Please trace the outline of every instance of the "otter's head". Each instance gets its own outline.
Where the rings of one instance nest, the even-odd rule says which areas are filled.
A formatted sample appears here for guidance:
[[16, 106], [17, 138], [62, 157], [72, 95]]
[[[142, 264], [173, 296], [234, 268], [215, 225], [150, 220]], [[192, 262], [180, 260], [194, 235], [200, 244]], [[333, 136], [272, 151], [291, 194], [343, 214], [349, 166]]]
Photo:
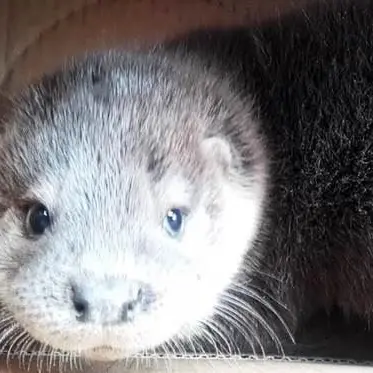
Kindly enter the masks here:
[[[0, 301], [9, 320], [8, 328], [19, 328], [23, 334], [53, 348], [97, 359], [117, 359], [155, 348], [174, 338], [189, 338], [200, 333], [218, 305], [220, 297], [230, 285], [240, 268], [246, 251], [250, 249], [259, 225], [264, 189], [264, 159], [255, 126], [243, 102], [232, 93], [229, 85], [195, 63], [183, 62], [161, 52], [95, 55], [68, 65], [61, 71], [45, 78], [14, 99], [1, 121], [0, 155]], [[21, 349], [29, 339], [23, 337], [17, 343]]]

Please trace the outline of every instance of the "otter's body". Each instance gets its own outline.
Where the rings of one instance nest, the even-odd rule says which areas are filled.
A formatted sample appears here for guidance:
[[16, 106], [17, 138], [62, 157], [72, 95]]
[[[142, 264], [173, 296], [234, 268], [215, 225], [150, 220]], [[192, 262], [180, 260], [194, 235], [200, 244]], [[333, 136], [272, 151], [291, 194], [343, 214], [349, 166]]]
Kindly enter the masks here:
[[[32, 337], [55, 348], [96, 358], [118, 358], [162, 346], [166, 352], [186, 341], [198, 348], [197, 338], [202, 338], [214, 348], [232, 352], [242, 338], [253, 346], [273, 340], [279, 345], [315, 312], [335, 307], [369, 321], [373, 304], [373, 65], [373, 0], [322, 3], [254, 29], [202, 30], [146, 52], [99, 53], [67, 65], [62, 71], [45, 78], [10, 103], [4, 115], [0, 159], [1, 242], [3, 249], [0, 297], [7, 315]], [[21, 339], [19, 348], [27, 346], [29, 339]]]
[[269, 288], [299, 316], [307, 316], [318, 307], [330, 308], [336, 306], [350, 312], [369, 317], [373, 306], [373, 166], [373, 22], [373, 1], [358, 1], [324, 1], [305, 10], [267, 24], [257, 30], [247, 29], [204, 31], [195, 33], [185, 40], [171, 45], [187, 55], [198, 55], [203, 60], [216, 65], [234, 81], [238, 92], [253, 99], [255, 113], [260, 122], [260, 131], [263, 136], [270, 165], [264, 223], [255, 249], [259, 254], [261, 271], [270, 275], [257, 281], [268, 281]]
[[370, 321], [373, 304], [373, 146], [373, 98], [372, 94], [373, 74], [373, 1], [324, 1], [264, 25], [260, 29], [208, 30], [194, 33], [185, 40], [174, 43], [172, 47], [189, 55], [198, 55], [205, 63], [216, 65], [235, 82], [237, 90], [243, 95], [253, 97], [254, 111], [259, 121], [269, 160], [269, 186], [263, 223], [255, 250], [259, 258], [258, 273], [248, 274], [248, 287], [255, 285], [263, 289], [286, 307], [295, 318], [294, 329], [320, 309], [328, 312], [337, 307], [346, 315], [353, 314]]

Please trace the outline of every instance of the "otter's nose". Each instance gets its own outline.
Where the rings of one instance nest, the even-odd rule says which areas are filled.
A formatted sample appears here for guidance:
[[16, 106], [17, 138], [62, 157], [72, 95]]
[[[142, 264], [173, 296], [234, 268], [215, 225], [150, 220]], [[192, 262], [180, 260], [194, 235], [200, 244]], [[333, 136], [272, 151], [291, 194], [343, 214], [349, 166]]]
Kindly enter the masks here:
[[89, 287], [85, 284], [79, 286], [75, 284], [71, 287], [71, 300], [72, 306], [76, 314], [76, 318], [79, 322], [86, 323], [93, 323], [105, 325], [125, 323], [133, 320], [136, 314], [147, 309], [150, 303], [150, 298], [146, 295], [151, 293], [147, 287], [138, 283], [123, 283], [120, 281], [109, 280], [92, 283]]

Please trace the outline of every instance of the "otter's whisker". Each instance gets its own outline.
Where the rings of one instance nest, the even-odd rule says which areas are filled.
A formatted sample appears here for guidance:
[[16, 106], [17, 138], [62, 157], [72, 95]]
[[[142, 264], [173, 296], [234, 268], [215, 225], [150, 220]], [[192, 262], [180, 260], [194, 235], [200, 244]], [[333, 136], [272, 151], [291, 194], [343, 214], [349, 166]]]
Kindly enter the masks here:
[[224, 326], [217, 324], [213, 319], [208, 319], [210, 320], [200, 321], [201, 322], [199, 323], [204, 325], [208, 328], [212, 330], [221, 341], [223, 345], [224, 348], [224, 344], [227, 349], [227, 353], [231, 355], [233, 354], [232, 349], [232, 342], [228, 336], [220, 329]]
[[[250, 345], [252, 349], [253, 353], [256, 353], [253, 342], [251, 337], [253, 337], [258, 343], [263, 353], [263, 348], [261, 343], [259, 339], [253, 329], [250, 325], [249, 320], [244, 321], [239, 318], [235, 315], [236, 311], [228, 304], [223, 305], [219, 305], [217, 309], [217, 315], [229, 325], [231, 325], [234, 329], [236, 331], [243, 337], [244, 341], [247, 341]], [[240, 349], [235, 342], [236, 353], [240, 353]]]
[[175, 337], [173, 338], [172, 339], [172, 343], [174, 344], [177, 356], [178, 355], [181, 355], [179, 354], [185, 355], [187, 354], [185, 349], [181, 341], [176, 337]]
[[[195, 356], [199, 353], [206, 354], [205, 349], [202, 344], [199, 337], [204, 331], [201, 325], [197, 325], [191, 329], [186, 330], [182, 333], [184, 334], [183, 339], [187, 340], [188, 342], [188, 346], [190, 346], [191, 351]], [[188, 350], [189, 352], [189, 347]]]
[[165, 355], [165, 359], [162, 359], [162, 360], [161, 364], [162, 362], [165, 366], [166, 370], [167, 373], [172, 372], [172, 366], [171, 368], [172, 361], [170, 355], [170, 353], [166, 345], [168, 344], [165, 342], [159, 347], [164, 351]]
[[73, 369], [81, 370], [83, 369], [82, 362], [80, 358], [79, 359], [79, 354], [75, 352], [71, 353], [68, 353], [69, 358], [72, 363], [72, 366], [75, 368]]
[[215, 354], [218, 356], [223, 354], [218, 347], [218, 346], [213, 336], [204, 326], [200, 327], [202, 337], [206, 338], [206, 340], [210, 342], [214, 348], [215, 350]]
[[267, 332], [274, 341], [275, 341], [276, 345], [280, 342], [277, 336], [273, 330], [270, 326], [263, 318], [254, 308], [249, 306], [249, 305], [244, 303], [240, 303], [240, 302], [241, 301], [236, 299], [231, 296], [226, 296], [225, 298], [225, 302], [229, 304], [232, 308], [234, 307], [232, 306], [241, 308], [245, 313], [245, 314], [249, 315], [262, 325]]
[[234, 306], [238, 307], [252, 316], [261, 324], [275, 343], [277, 347], [281, 352], [283, 355], [283, 349], [282, 344], [279, 338], [275, 332], [274, 330], [262, 316], [253, 308], [239, 298], [235, 296], [232, 294], [225, 294], [224, 298], [226, 302], [228, 302]]
[[16, 332], [18, 329], [18, 325], [13, 323], [9, 323], [11, 324], [6, 327], [8, 328], [4, 328], [0, 338], [0, 345], [2, 345], [4, 346], [0, 348], [0, 354], [2, 354], [8, 351], [4, 350], [6, 347], [7, 349], [12, 337], [12, 333]]
[[159, 346], [160, 350], [163, 350], [165, 359], [163, 360], [165, 364], [167, 372], [168, 371], [170, 370], [171, 359], [170, 356], [170, 351], [169, 351], [167, 342], [168, 341], [164, 342]]
[[10, 361], [13, 356], [14, 358], [14, 356], [16, 352], [12, 350], [17, 346], [17, 342], [25, 336], [25, 332], [21, 331], [18, 327], [15, 331], [17, 332], [13, 334], [12, 334], [7, 342], [8, 342], [9, 347], [8, 348], [6, 360], [8, 366], [10, 367]]
[[254, 353], [256, 353], [254, 345], [252, 339], [248, 336], [252, 336], [258, 343], [262, 353], [264, 354], [264, 349], [262, 344], [260, 340], [256, 335], [253, 329], [249, 324], [249, 320], [242, 315], [229, 305], [229, 301], [228, 304], [224, 303], [224, 298], [222, 298], [222, 301], [217, 308], [219, 316], [235, 327], [236, 330], [241, 334], [245, 341], [248, 341]]
[[171, 355], [176, 355], [176, 351], [173, 343], [173, 339], [169, 339], [171, 340], [166, 341], [164, 344], [169, 347]]
[[56, 357], [57, 357], [56, 351], [53, 347], [49, 353], [48, 360], [48, 368], [47, 368], [49, 372], [53, 372], [52, 371], [55, 361]]
[[[269, 302], [262, 297], [254, 290], [248, 286], [246, 288], [238, 287], [235, 286], [231, 288], [242, 294], [248, 296], [256, 301], [270, 311], [280, 322], [284, 328], [286, 332], [293, 342], [294, 343], [295, 342], [293, 336], [293, 335], [289, 327], [282, 316], [279, 313]], [[241, 303], [242, 305], [242, 300]]]
[[[21, 331], [18, 340], [17, 339], [13, 341], [13, 342], [15, 349], [13, 353], [13, 355], [17, 354], [19, 359], [20, 367], [24, 365], [24, 358], [25, 354], [23, 352], [23, 348], [30, 338], [29, 334], [25, 331]], [[12, 347], [12, 345], [10, 348], [11, 351]]]
[[[290, 314], [291, 310], [289, 308], [286, 304], [282, 302], [273, 295], [258, 286], [251, 283], [249, 285], [247, 284], [238, 284], [233, 283], [232, 285], [232, 289], [243, 294], [244, 295], [250, 295], [246, 292], [250, 292], [251, 289], [256, 291], [257, 293], [269, 299], [285, 311], [292, 317], [293, 315]], [[235, 286], [237, 285], [237, 289]]]
[[25, 361], [28, 356], [28, 351], [27, 347], [32, 339], [28, 333], [25, 333], [25, 335], [22, 341], [20, 341], [19, 346], [19, 359], [21, 367], [21, 369], [25, 369], [26, 367], [26, 361]]
[[36, 353], [36, 367], [37, 371], [41, 373], [42, 372], [42, 368], [43, 364], [44, 355], [43, 353], [46, 348], [46, 346], [47, 345], [43, 344], [39, 346], [39, 348]]
[[248, 266], [244, 266], [243, 271], [244, 272], [250, 277], [256, 274], [260, 275], [258, 276], [266, 277], [270, 279], [275, 281], [280, 284], [283, 283], [283, 280], [272, 273], [267, 272], [258, 268], [258, 266], [254, 265], [246, 265]]

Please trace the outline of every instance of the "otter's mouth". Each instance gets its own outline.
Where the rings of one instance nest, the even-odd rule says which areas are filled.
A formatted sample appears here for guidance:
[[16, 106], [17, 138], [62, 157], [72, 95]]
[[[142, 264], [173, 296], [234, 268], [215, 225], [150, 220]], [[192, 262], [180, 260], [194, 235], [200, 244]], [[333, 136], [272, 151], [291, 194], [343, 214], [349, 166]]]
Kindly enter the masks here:
[[103, 345], [101, 346], [100, 346], [92, 348], [93, 351], [99, 351], [106, 350], [106, 351], [117, 350], [111, 346], [107, 345]]
[[122, 352], [122, 350], [118, 348], [113, 347], [109, 345], [101, 345], [103, 346], [92, 347], [94, 348], [87, 350], [98, 354], [104, 353], [108, 353], [112, 354], [113, 353], [117, 353]]
[[99, 346], [88, 349], [84, 351], [83, 352], [83, 356], [84, 355], [91, 358], [95, 360], [108, 361], [114, 360], [118, 360], [122, 359], [126, 357], [126, 355], [122, 349], [114, 347], [107, 345], [101, 345], [103, 346]]

